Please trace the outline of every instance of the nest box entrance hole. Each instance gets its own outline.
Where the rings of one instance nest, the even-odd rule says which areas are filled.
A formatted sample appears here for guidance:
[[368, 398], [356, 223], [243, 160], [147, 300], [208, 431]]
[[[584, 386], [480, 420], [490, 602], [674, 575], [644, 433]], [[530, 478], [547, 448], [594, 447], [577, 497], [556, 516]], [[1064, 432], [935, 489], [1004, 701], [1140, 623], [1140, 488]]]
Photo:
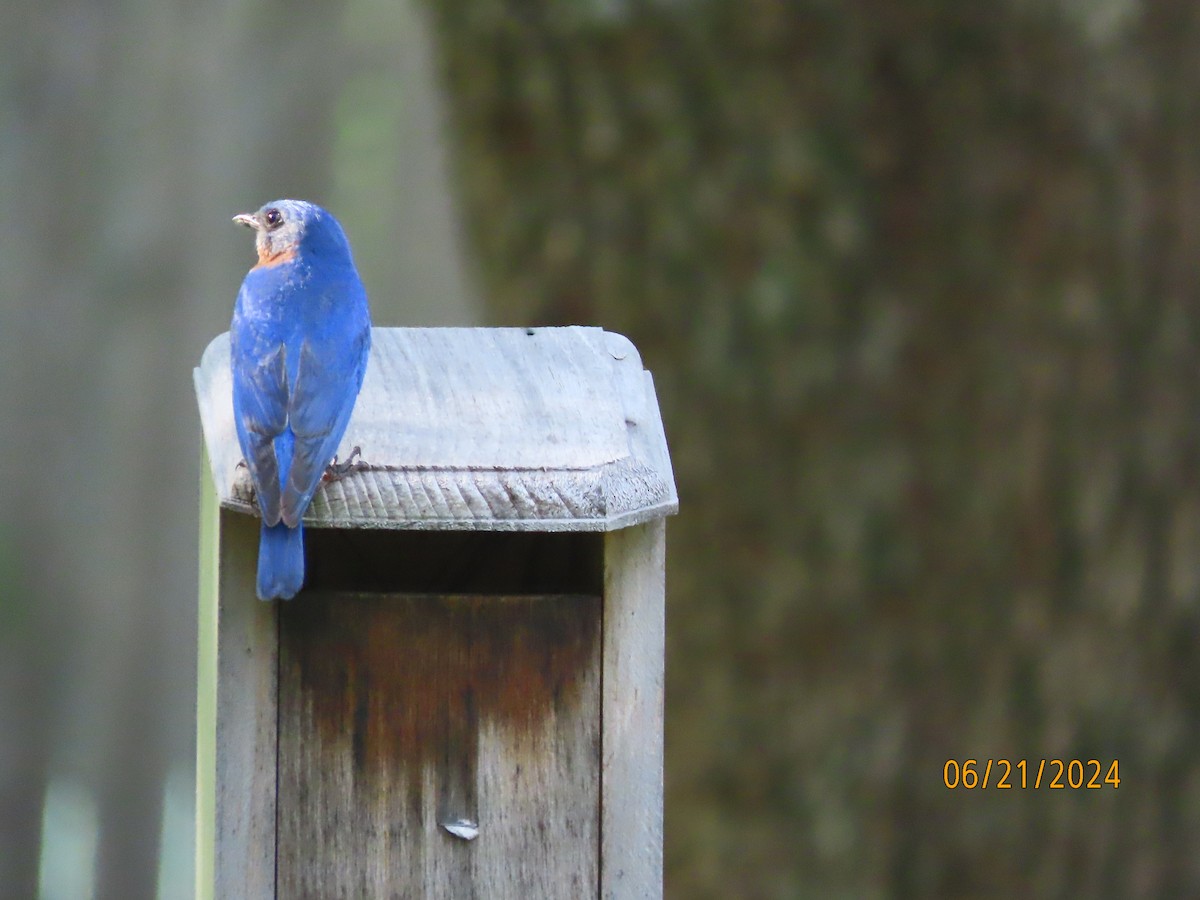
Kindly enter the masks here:
[[408, 531], [377, 529], [345, 529], [311, 528], [306, 530], [306, 588], [310, 590], [357, 592], [526, 595], [531, 594], [601, 594], [603, 579], [603, 532]]

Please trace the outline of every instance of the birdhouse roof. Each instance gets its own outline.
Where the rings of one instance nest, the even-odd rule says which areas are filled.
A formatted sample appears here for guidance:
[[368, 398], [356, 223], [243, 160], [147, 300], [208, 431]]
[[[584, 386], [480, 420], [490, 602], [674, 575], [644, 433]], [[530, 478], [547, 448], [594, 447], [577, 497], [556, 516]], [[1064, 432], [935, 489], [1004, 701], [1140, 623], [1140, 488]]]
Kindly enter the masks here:
[[[601, 329], [572, 326], [559, 328], [374, 328], [366, 378], [338, 453], [342, 461], [356, 445], [365, 466], [320, 488], [303, 521], [312, 526], [443, 530], [608, 531], [674, 513], [679, 505], [652, 378], [629, 339]], [[212, 477], [222, 506], [253, 514], [258, 513], [233, 423], [228, 333], [216, 337], [205, 350], [194, 379]]]

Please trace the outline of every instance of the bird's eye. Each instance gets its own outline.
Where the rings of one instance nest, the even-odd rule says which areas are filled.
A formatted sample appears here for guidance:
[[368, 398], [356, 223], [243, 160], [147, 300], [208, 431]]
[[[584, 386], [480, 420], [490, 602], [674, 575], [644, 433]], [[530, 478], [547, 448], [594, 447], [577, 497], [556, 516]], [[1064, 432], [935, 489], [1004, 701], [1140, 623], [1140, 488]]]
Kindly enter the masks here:
[[279, 209], [275, 208], [271, 208], [266, 211], [264, 215], [264, 219], [268, 227], [273, 229], [283, 223], [283, 216]]

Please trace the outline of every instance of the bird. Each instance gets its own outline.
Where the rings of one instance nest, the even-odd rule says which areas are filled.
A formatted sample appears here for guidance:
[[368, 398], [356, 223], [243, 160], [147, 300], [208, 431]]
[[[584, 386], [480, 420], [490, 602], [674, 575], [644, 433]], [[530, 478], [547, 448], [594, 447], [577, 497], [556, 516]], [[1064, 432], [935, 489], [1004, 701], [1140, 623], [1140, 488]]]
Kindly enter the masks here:
[[366, 291], [355, 266], [348, 239], [336, 218], [318, 205], [299, 200], [281, 199], [262, 206], [257, 212], [235, 215], [232, 220], [255, 230], [258, 261], [246, 275], [237, 296], [230, 329], [234, 424], [261, 518], [255, 594], [262, 600], [292, 599], [303, 585], [305, 564], [302, 519], [326, 473], [344, 474], [345, 465], [336, 467], [336, 454], [364, 380], [371, 342], [371, 322]]

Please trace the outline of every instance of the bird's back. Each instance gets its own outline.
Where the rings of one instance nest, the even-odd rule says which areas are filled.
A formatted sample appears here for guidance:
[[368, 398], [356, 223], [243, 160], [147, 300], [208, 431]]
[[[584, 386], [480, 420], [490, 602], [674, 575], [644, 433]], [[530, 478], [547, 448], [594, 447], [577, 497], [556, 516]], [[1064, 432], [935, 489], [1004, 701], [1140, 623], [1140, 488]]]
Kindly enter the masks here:
[[259, 261], [245, 277], [236, 301], [231, 330], [231, 357], [235, 427], [262, 513], [257, 590], [262, 599], [293, 596], [302, 586], [304, 565], [301, 520], [344, 434], [365, 374], [370, 342], [370, 321], [365, 290], [357, 273], [345, 235], [336, 219], [320, 208], [301, 201], [285, 200], [266, 205], [256, 213], [239, 215], [234, 220], [254, 228]]
[[276, 263], [255, 266], [246, 275], [235, 306], [231, 337], [237, 431], [264, 511], [278, 509], [287, 522], [301, 518], [345, 430], [365, 373], [370, 341], [370, 322], [366, 294], [340, 231], [316, 247], [301, 246]]

